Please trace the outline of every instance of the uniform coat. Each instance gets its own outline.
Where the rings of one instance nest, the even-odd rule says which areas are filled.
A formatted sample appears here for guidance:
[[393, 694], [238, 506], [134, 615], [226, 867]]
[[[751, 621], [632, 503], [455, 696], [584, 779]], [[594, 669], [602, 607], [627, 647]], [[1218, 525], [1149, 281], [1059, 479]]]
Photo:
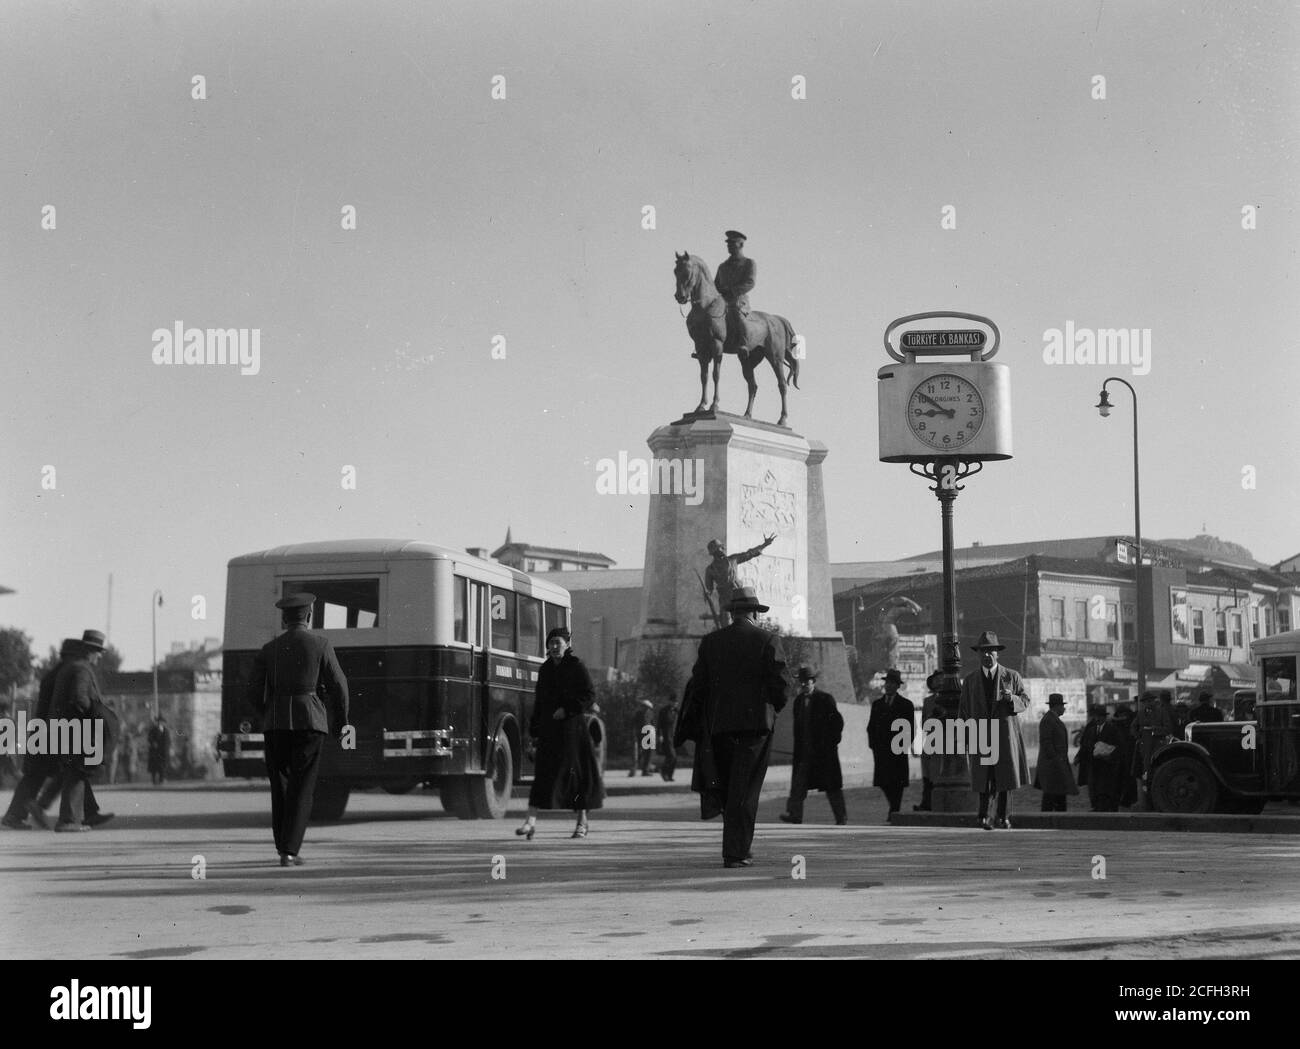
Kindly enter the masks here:
[[745, 258], [736, 259], [729, 257], [718, 266], [714, 283], [718, 291], [723, 297], [727, 304], [738, 308], [742, 315], [748, 315], [750, 308], [747, 293], [755, 287], [756, 279], [756, 265], [753, 259]]
[[[265, 754], [272, 795], [272, 819], [274, 843], [282, 857], [298, 855], [312, 809], [320, 755], [327, 733], [340, 734], [348, 721], [349, 699], [347, 682], [329, 639], [314, 633], [303, 623], [295, 623], [263, 647], [254, 659], [245, 699], [264, 710]], [[329, 713], [319, 693], [324, 692], [330, 704]], [[331, 727], [328, 714], [332, 713], [336, 723]]]
[[1059, 795], [1075, 795], [1079, 793], [1068, 758], [1069, 732], [1057, 713], [1049, 709], [1039, 723], [1039, 749], [1035, 785], [1046, 794]]
[[899, 718], [908, 724], [908, 741], [914, 728], [915, 707], [902, 693], [896, 693], [892, 701], [885, 695], [873, 702], [867, 728], [868, 742], [873, 754], [873, 786], [885, 788], [904, 787], [910, 780], [910, 748], [905, 748], [902, 753], [895, 753], [893, 744], [896, 736], [894, 724]]
[[842, 788], [842, 774], [838, 753], [844, 723], [831, 694], [815, 689], [808, 697], [798, 693], [794, 699], [793, 764], [797, 766], [807, 765], [805, 784], [808, 790], [824, 791]]
[[[558, 663], [548, 658], [539, 670], [529, 730], [536, 747], [534, 779], [529, 798], [529, 806], [539, 809], [597, 809], [603, 805], [604, 790], [596, 748], [586, 724], [585, 714], [596, 695], [586, 666], [569, 650]], [[556, 710], [564, 712], [562, 720], [554, 717]]]
[[1017, 715], [1029, 709], [1030, 702], [1020, 675], [1015, 671], [999, 664], [995, 669], [995, 679], [991, 690], [986, 690], [982, 666], [964, 679], [958, 711], [959, 719], [996, 720], [998, 735], [998, 761], [996, 766], [983, 765], [978, 755], [967, 756], [971, 772], [972, 789], [977, 793], [987, 793], [990, 768], [994, 769], [994, 781], [991, 789], [998, 792], [1017, 789], [1029, 782], [1027, 756]]

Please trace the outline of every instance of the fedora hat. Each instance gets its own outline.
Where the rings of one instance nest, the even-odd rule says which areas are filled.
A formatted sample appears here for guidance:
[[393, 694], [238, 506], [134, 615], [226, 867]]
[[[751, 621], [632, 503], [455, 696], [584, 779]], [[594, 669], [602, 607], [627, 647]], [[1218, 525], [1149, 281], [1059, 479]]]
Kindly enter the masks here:
[[1047, 701], [1049, 707], [1058, 705], [1063, 706], [1065, 705], [1065, 699], [1062, 693], [1050, 693]]
[[87, 629], [83, 633], [81, 640], [81, 644], [85, 647], [97, 651], [104, 651], [106, 648], [106, 636], [103, 632], [91, 629]]
[[759, 603], [755, 589], [751, 587], [739, 587], [734, 592], [727, 611], [751, 611], [765, 612], [769, 610], [769, 606]]
[[799, 682], [808, 681], [815, 681], [817, 678], [817, 672], [811, 667], [807, 665], [802, 665], [797, 672], [797, 678]]
[[999, 643], [996, 632], [986, 630], [980, 635], [979, 639], [972, 647], [973, 650], [980, 651], [987, 649], [998, 651], [1004, 650], [1006, 646]]
[[900, 684], [904, 681], [900, 671], [895, 668], [888, 668], [884, 674], [884, 681]]

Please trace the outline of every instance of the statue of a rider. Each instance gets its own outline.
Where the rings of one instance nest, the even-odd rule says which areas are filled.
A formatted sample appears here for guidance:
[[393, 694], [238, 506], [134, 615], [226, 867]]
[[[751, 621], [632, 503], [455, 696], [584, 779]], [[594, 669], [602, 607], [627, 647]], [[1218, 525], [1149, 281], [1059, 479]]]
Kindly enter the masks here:
[[744, 234], [735, 230], [727, 230], [725, 234], [729, 257], [719, 265], [714, 283], [726, 303], [726, 335], [724, 343], [724, 352], [736, 352], [743, 363], [746, 359], [750, 348], [747, 344], [746, 331], [746, 322], [750, 309], [747, 293], [754, 288], [756, 279], [756, 263], [744, 255], [743, 250], [746, 239]]

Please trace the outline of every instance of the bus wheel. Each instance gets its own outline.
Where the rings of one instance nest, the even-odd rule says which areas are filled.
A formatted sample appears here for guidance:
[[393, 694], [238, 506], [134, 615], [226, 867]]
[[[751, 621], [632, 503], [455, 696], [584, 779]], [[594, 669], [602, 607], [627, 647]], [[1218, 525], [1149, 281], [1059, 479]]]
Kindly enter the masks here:
[[313, 804], [310, 819], [314, 821], [334, 821], [342, 818], [350, 796], [350, 788], [346, 783], [322, 782], [317, 784], [313, 799]]
[[463, 820], [476, 819], [477, 815], [470, 798], [469, 785], [469, 777], [457, 776], [443, 779], [440, 785], [440, 799], [443, 807], [447, 814]]
[[1152, 775], [1150, 793], [1154, 808], [1161, 812], [1195, 814], [1213, 812], [1217, 800], [1218, 786], [1212, 775], [1201, 761], [1188, 757], [1174, 757], [1159, 766]]
[[504, 819], [511, 797], [513, 782], [513, 759], [508, 738], [504, 730], [498, 728], [490, 754], [487, 775], [470, 780], [470, 794], [478, 817], [486, 819]]

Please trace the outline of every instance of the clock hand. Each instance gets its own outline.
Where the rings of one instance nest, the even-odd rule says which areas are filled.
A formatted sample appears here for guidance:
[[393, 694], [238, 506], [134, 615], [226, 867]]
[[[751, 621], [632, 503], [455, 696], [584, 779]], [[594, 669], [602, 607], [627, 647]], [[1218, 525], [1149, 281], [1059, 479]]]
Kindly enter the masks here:
[[935, 414], [943, 414], [950, 419], [955, 417], [956, 412], [955, 409], [945, 409], [937, 402], [923, 393], [917, 395], [923, 400], [933, 405], [937, 412], [924, 413], [931, 417]]

